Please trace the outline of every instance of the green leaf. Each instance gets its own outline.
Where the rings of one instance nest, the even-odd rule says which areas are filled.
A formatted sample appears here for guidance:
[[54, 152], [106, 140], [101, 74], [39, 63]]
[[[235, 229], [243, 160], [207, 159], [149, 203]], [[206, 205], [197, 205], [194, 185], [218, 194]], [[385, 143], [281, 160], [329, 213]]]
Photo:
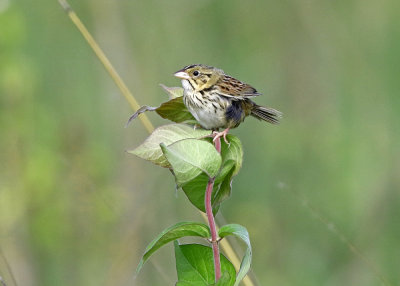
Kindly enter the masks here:
[[230, 286], [234, 285], [236, 272], [232, 264], [224, 255], [220, 254], [221, 267], [221, 271], [224, 275], [221, 277], [222, 281], [215, 284], [215, 276], [213, 258], [213, 253], [211, 248], [203, 245], [193, 244], [180, 245], [177, 241], [174, 242], [177, 273], [179, 282], [175, 285], [184, 286], [202, 286], [219, 285]]
[[161, 104], [160, 107], [156, 108], [155, 110], [162, 118], [170, 120], [179, 123], [186, 122], [184, 123], [196, 124], [197, 122], [196, 120], [186, 107], [184, 103], [183, 102], [183, 97], [177, 97]]
[[[205, 203], [204, 205], [205, 198], [205, 194], [207, 183], [208, 185], [209, 178], [206, 174], [202, 173], [200, 175], [188, 182], [182, 186], [181, 187], [187, 197], [192, 204], [201, 211], [205, 213]], [[214, 190], [215, 188], [215, 182], [214, 184]]]
[[233, 175], [235, 171], [235, 166], [234, 161], [230, 160], [226, 162], [225, 163], [227, 173], [222, 173], [221, 171], [221, 180], [222, 180], [218, 187], [218, 188], [213, 191], [212, 204], [214, 214], [216, 214], [222, 202], [230, 197], [231, 193], [232, 185]]
[[170, 99], [173, 99], [178, 97], [182, 97], [184, 91], [182, 87], [168, 87], [163, 84], [160, 84], [160, 85], [168, 94]]
[[221, 155], [223, 162], [221, 171], [219, 175], [221, 183], [219, 184], [218, 188], [214, 190], [213, 199], [213, 211], [216, 215], [216, 213], [220, 206], [223, 201], [229, 198], [231, 194], [233, 177], [238, 173], [242, 165], [243, 159], [243, 151], [242, 146], [240, 140], [236, 136], [232, 135], [228, 135], [227, 138], [229, 145], [224, 142], [224, 140], [221, 140]]
[[[222, 139], [221, 153], [222, 161], [222, 166], [215, 180], [214, 185], [212, 199], [213, 213], [216, 214], [222, 202], [231, 196], [231, 185], [233, 178], [239, 171], [243, 160], [243, 152], [240, 140], [235, 135], [228, 135], [227, 139], [230, 143], [229, 147]], [[192, 204], [205, 213], [204, 199], [205, 191], [208, 181], [208, 176], [201, 174], [181, 186], [186, 195]]]
[[[193, 283], [191, 282], [183, 281], [179, 281], [174, 285], [177, 286], [195, 286], [199, 285], [199, 284]], [[201, 285], [205, 285], [204, 284], [200, 284]]]
[[161, 87], [169, 94], [170, 100], [161, 104], [159, 107], [142, 106], [130, 117], [126, 125], [127, 126], [130, 122], [138, 117], [142, 113], [149, 111], [156, 111], [162, 118], [167, 119], [173, 121], [177, 123], [181, 123], [198, 124], [196, 120], [186, 107], [183, 101], [183, 88], [179, 87], [168, 87], [161, 84]]
[[[182, 124], [170, 124], [158, 128], [139, 146], [135, 149], [128, 152], [136, 155], [141, 158], [148, 160], [163, 167], [173, 168], [174, 173], [178, 186], [181, 187], [192, 204], [200, 210], [205, 212], [204, 199], [205, 191], [209, 177], [216, 176], [214, 184], [212, 199], [213, 213], [216, 214], [222, 202], [231, 196], [231, 185], [233, 178], [239, 171], [243, 160], [243, 154], [241, 142], [235, 135], [228, 135], [227, 138], [230, 143], [229, 147], [222, 139], [221, 156], [216, 152], [215, 148], [211, 143], [211, 139], [199, 140], [183, 140], [187, 139], [201, 138], [210, 134], [210, 131], [199, 129], [194, 130], [192, 127]], [[165, 151], [170, 156], [168, 161], [160, 146], [163, 142]], [[169, 161], [170, 159], [174, 164]]]
[[192, 222], [182, 222], [174, 225], [166, 229], [155, 238], [147, 247], [137, 268], [136, 273], [138, 273], [143, 265], [149, 258], [154, 252], [169, 242], [170, 242], [179, 238], [189, 236], [197, 236], [205, 238], [210, 238], [210, 231], [208, 226], [202, 223]]
[[168, 146], [164, 144], [160, 144], [162, 150], [169, 163], [171, 164], [178, 186], [181, 186], [194, 179], [202, 173], [205, 173], [208, 177], [212, 178], [216, 176], [221, 165], [221, 157], [212, 144], [206, 141], [194, 139], [185, 139], [187, 140], [182, 140]]
[[[211, 284], [208, 286], [223, 286], [232, 285], [231, 278], [231, 277], [227, 271], [223, 273], [217, 283]], [[196, 282], [180, 281], [176, 283], [175, 286], [197, 286], [206, 285], [202, 282], [198, 283]]]
[[[177, 286], [195, 286], [199, 285], [199, 284], [193, 283], [191, 282], [183, 281], [179, 281], [174, 285]], [[201, 285], [205, 285], [204, 284], [200, 284]]]
[[237, 174], [239, 171], [242, 165], [243, 159], [243, 150], [241, 142], [238, 137], [234, 136], [235, 135], [228, 134], [227, 136], [227, 140], [229, 143], [229, 145], [224, 142], [224, 140], [221, 140], [221, 155], [223, 159], [223, 164], [228, 161], [231, 160], [235, 163], [235, 169], [233, 173], [233, 176]]
[[244, 256], [242, 260], [240, 268], [236, 278], [236, 281], [234, 285], [235, 286], [239, 285], [240, 281], [245, 277], [250, 268], [252, 256], [252, 252], [251, 247], [249, 236], [247, 229], [240, 225], [236, 224], [229, 224], [220, 228], [218, 232], [220, 238], [224, 238], [224, 237], [229, 235], [233, 235], [239, 238], [245, 242], [247, 246], [247, 248]]
[[[206, 174], [203, 173], [198, 176], [185, 184], [181, 186], [186, 195], [192, 204], [200, 210], [205, 212], [205, 204], [204, 206], [205, 192], [209, 179]], [[234, 166], [232, 161], [228, 161], [218, 174], [214, 182], [214, 186], [213, 190], [212, 199], [213, 213], [216, 214], [222, 201], [226, 199], [225, 194], [228, 192], [230, 193], [230, 184], [228, 191], [224, 185], [224, 189], [221, 189], [222, 183], [230, 177], [229, 173], [232, 173]]]
[[196, 129], [196, 131], [193, 127], [183, 124], [170, 124], [156, 128], [152, 133], [141, 145], [134, 149], [127, 152], [137, 156], [141, 158], [152, 162], [163, 167], [171, 168], [171, 166], [164, 156], [160, 147], [160, 144], [163, 143], [168, 146], [169, 145], [180, 140], [191, 138], [200, 138], [209, 135], [211, 131], [200, 129]]
[[[232, 285], [231, 282], [232, 284], [231, 275], [228, 273], [230, 272], [224, 271], [217, 283], [211, 285], [216, 286], [223, 286]], [[234, 277], [234, 273], [233, 275], [232, 277]]]

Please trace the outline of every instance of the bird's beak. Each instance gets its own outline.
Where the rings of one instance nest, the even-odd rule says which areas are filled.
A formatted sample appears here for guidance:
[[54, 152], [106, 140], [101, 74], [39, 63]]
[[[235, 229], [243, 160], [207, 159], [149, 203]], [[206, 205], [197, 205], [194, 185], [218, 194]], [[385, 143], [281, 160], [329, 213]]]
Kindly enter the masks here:
[[187, 73], [183, 71], [179, 71], [175, 73], [174, 76], [181, 79], [188, 79], [190, 78], [188, 74], [189, 73]]

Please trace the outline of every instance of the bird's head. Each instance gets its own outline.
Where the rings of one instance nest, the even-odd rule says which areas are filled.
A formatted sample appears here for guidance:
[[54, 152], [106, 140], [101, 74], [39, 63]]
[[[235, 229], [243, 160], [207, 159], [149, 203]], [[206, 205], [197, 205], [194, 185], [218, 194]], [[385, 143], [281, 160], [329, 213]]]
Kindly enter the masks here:
[[180, 70], [175, 73], [174, 75], [182, 80], [182, 84], [185, 89], [199, 91], [212, 87], [224, 74], [222, 70], [212, 67], [200, 64], [191, 65], [187, 66]]

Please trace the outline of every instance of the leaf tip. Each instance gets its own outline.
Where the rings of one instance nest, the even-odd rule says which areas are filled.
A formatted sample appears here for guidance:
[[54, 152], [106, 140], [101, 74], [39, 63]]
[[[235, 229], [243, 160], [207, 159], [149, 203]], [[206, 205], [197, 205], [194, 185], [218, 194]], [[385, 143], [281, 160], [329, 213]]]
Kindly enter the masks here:
[[139, 263], [136, 269], [134, 276], [134, 278], [136, 278], [140, 271], [144, 263], [143, 258], [142, 258]]
[[124, 127], [125, 128], [127, 128], [130, 124], [138, 115], [138, 114], [136, 111], [134, 114], [130, 116]]

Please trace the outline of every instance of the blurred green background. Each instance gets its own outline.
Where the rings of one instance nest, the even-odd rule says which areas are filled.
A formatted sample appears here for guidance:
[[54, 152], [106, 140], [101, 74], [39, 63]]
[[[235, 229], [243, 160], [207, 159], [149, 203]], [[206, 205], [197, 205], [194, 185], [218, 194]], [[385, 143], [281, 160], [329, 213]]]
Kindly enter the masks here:
[[[400, 95], [400, 1], [362, 1], [295, 0], [281, 1], [200, 0], [142, 1], [70, 0], [72, 6], [95, 37], [141, 104], [156, 106], [168, 98], [158, 83], [174, 86], [181, 84], [171, 74], [188, 64], [203, 63], [224, 69], [227, 73], [255, 86], [263, 95], [256, 99], [257, 103], [281, 110], [285, 116], [281, 126], [269, 126], [251, 118], [231, 133], [241, 137], [245, 153], [243, 169], [233, 182], [233, 196], [221, 208], [227, 222], [243, 224], [249, 230], [253, 247], [253, 273], [259, 285], [383, 285], [373, 268], [352, 252], [335, 232], [338, 228], [392, 285], [400, 285]], [[125, 100], [82, 37], [56, 1], [0, 0], [0, 274], [10, 286], [14, 286], [10, 273], [10, 267], [18, 285], [174, 285], [176, 278], [172, 245], [167, 246], [155, 255], [135, 280], [134, 270], [147, 243], [165, 227], [182, 220], [201, 220], [199, 213], [190, 205], [182, 192], [176, 190], [170, 172], [123, 152], [140, 144], [148, 134], [138, 120], [125, 129], [124, 125], [132, 112]], [[156, 126], [168, 123], [151, 113], [150, 118]], [[318, 216], [328, 221], [322, 224]]]

